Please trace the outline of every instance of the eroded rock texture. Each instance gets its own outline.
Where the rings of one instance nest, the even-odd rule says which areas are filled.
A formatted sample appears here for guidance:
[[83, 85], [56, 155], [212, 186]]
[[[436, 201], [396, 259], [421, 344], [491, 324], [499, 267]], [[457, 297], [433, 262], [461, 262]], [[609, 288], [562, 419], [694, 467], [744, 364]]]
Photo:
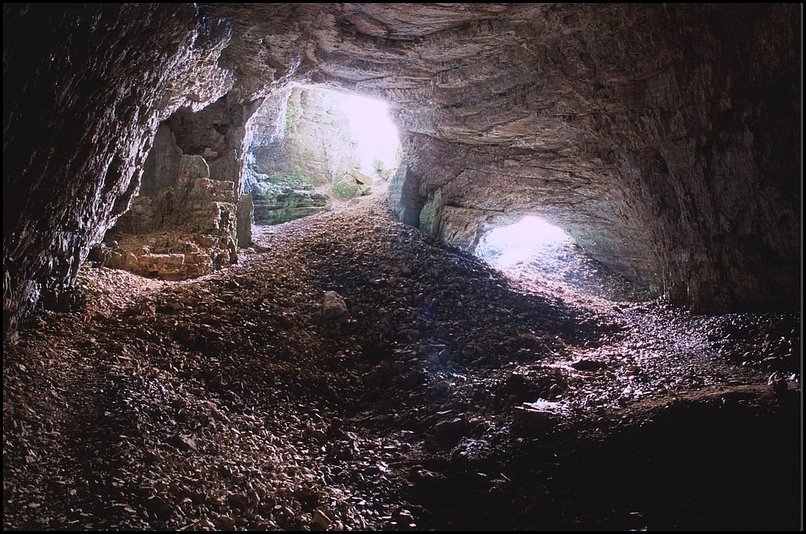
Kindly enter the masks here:
[[99, 242], [108, 228], [126, 209], [139, 184], [140, 173], [159, 122], [182, 104], [198, 108], [227, 91], [233, 82], [229, 74], [217, 67], [217, 60], [228, 39], [227, 26], [201, 19], [191, 5], [53, 6], [6, 4], [3, 9], [3, 85], [4, 89], [3, 204], [3, 300], [5, 336], [12, 331], [15, 323], [39, 298], [42, 291], [57, 293], [71, 283], [80, 263], [93, 243]]
[[297, 171], [312, 185], [328, 185], [360, 166], [356, 141], [351, 134], [348, 118], [340, 109], [334, 92], [299, 87], [290, 89], [287, 100], [280, 106], [269, 100], [262, 108], [262, 115], [251, 122], [252, 134], [250, 153], [254, 159], [254, 167], [265, 174], [274, 172], [289, 175]]
[[360, 166], [356, 141], [350, 133], [348, 118], [339, 108], [335, 92], [303, 87], [290, 87], [276, 92], [264, 101], [249, 124], [249, 147], [243, 172], [246, 192], [252, 194], [255, 208], [253, 221], [257, 224], [277, 224], [327, 210], [327, 196], [321, 192], [329, 190], [332, 184], [347, 177]]
[[100, 258], [106, 266], [125, 269], [137, 274], [175, 280], [199, 276], [235, 262], [237, 258], [236, 192], [234, 181], [211, 179], [211, 166], [203, 156], [186, 154], [177, 146], [174, 134], [169, 126], [163, 125], [159, 129], [152, 149], [146, 162], [140, 193], [133, 201], [130, 209], [106, 235]]
[[199, 276], [237, 261], [237, 246], [249, 246], [251, 239], [251, 200], [242, 196], [241, 169], [244, 163], [246, 123], [259, 106], [259, 100], [245, 105], [233, 104], [224, 97], [196, 113], [191, 108], [181, 108], [160, 126], [153, 146], [146, 161], [139, 194], [134, 198], [130, 209], [106, 235], [102, 259], [106, 266], [125, 269], [138, 274], [176, 280]]
[[[472, 244], [484, 222], [522, 211], [536, 211], [569, 230], [589, 253], [617, 270], [701, 310], [778, 306], [791, 294], [790, 305], [796, 300], [799, 222], [798, 133], [795, 121], [799, 114], [797, 10], [782, 5], [757, 7], [622, 5], [438, 5], [359, 5], [339, 7], [326, 14], [321, 7], [297, 14], [306, 23], [299, 36], [314, 32], [317, 38], [276, 57], [287, 73], [294, 65], [309, 66], [312, 79], [380, 94], [391, 101], [406, 136], [406, 149], [417, 190], [427, 213], [417, 216], [435, 235], [464, 246]], [[259, 32], [238, 10], [223, 7], [221, 11], [272, 43], [276, 30], [266, 26]], [[250, 44], [240, 38], [231, 53]]]
[[[473, 243], [486, 223], [528, 211], [540, 213], [571, 232], [586, 251], [613, 268], [699, 310], [795, 306], [799, 291], [800, 15], [798, 6], [471, 4], [298, 4], [247, 5], [207, 4], [198, 16], [190, 5], [54, 8], [4, 6], [4, 255], [4, 316], [8, 325], [43, 287], [54, 290], [69, 283], [81, 258], [129, 204], [156, 126], [182, 104], [198, 110], [227, 92], [228, 106], [243, 106], [286, 89], [294, 81], [342, 87], [387, 98], [401, 126], [409, 166], [393, 189], [407, 204], [393, 203], [393, 210], [437, 236], [465, 247]], [[236, 166], [227, 158], [227, 180], [238, 182]], [[214, 27], [231, 27], [232, 41]]]

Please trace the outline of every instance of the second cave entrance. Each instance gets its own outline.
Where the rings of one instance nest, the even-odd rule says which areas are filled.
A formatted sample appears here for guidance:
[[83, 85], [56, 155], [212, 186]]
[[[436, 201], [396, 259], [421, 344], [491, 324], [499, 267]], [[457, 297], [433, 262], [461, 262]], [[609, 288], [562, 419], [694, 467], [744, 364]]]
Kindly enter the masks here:
[[247, 103], [232, 102], [227, 95], [201, 109], [181, 108], [159, 126], [143, 170], [141, 183], [128, 209], [105, 235], [104, 242], [96, 247], [89, 258], [108, 267], [124, 269], [143, 276], [172, 280], [181, 280], [201, 276], [236, 262], [241, 248], [249, 247], [252, 241], [251, 224], [272, 225], [315, 214], [374, 191], [382, 192], [401, 159], [397, 128], [388, 115], [387, 104], [378, 100], [314, 86], [290, 85], [262, 99]]
[[556, 290], [578, 292], [611, 300], [643, 300], [648, 296], [633, 284], [586, 254], [569, 233], [536, 214], [525, 214], [514, 222], [510, 219], [489, 226], [483, 234], [474, 250], [474, 254], [512, 279], [528, 287], [549, 287]]

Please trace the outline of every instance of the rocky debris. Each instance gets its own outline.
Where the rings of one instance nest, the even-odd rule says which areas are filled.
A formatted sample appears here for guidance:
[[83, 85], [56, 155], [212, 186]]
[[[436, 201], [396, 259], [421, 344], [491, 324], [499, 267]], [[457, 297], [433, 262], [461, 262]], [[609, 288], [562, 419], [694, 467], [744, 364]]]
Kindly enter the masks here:
[[313, 515], [311, 523], [312, 530], [324, 531], [329, 529], [332, 523], [329, 517], [319, 510], [316, 510]]
[[344, 298], [335, 291], [325, 291], [322, 306], [322, 317], [326, 320], [340, 320], [346, 318], [349, 314], [349, 312]]
[[333, 182], [331, 186], [331, 192], [338, 198], [345, 199], [349, 199], [364, 195], [370, 194], [372, 186], [372, 179], [364, 174], [357, 170], [352, 170]]
[[171, 443], [172, 444], [181, 450], [190, 451], [197, 451], [197, 446], [196, 442], [194, 438], [190, 436], [181, 435], [177, 435], [172, 438]]
[[560, 369], [554, 369], [527, 365], [522, 367], [514, 369], [510, 375], [506, 377], [500, 389], [500, 394], [504, 395], [516, 402], [530, 400], [536, 398], [554, 398], [565, 389], [565, 379]]
[[564, 418], [568, 417], [569, 413], [568, 405], [560, 402], [554, 402], [543, 399], [538, 399], [533, 402], [525, 402], [520, 405], [515, 407], [513, 421], [518, 428], [528, 434], [533, 435], [546, 432], [556, 427]]
[[323, 194], [316, 191], [312, 185], [306, 182], [306, 178], [297, 170], [287, 175], [276, 172], [269, 174], [253, 172], [251, 180], [252, 186], [251, 190], [254, 201], [254, 224], [267, 225], [279, 224], [326, 211], [328, 207], [327, 197]]
[[799, 371], [800, 367], [798, 362], [801, 349], [800, 339], [797, 333], [800, 318], [794, 314], [778, 314], [728, 314], [718, 321], [702, 320], [708, 323], [710, 328], [708, 339], [718, 347], [721, 356], [743, 366], [749, 366], [769, 371], [790, 372]]
[[776, 394], [781, 395], [786, 394], [789, 390], [789, 384], [787, 378], [783, 376], [778, 373], [772, 373], [768, 379], [767, 383]]
[[44, 308], [51, 310], [62, 312], [66, 312], [75, 311], [82, 308], [86, 303], [86, 295], [81, 291], [74, 287], [70, 288], [56, 289], [45, 291], [42, 297], [42, 304]]
[[171, 509], [169, 504], [165, 500], [158, 496], [154, 496], [149, 498], [145, 503], [147, 512], [154, 518], [163, 521], [168, 519], [171, 514]]
[[139, 275], [167, 280], [182, 280], [201, 276], [230, 265], [236, 261], [237, 255], [234, 243], [228, 236], [220, 237], [213, 235], [179, 232], [162, 232], [164, 233], [141, 235], [118, 235], [114, 246], [106, 247], [107, 253], [101, 264], [107, 267], [125, 270]]
[[[127, 270], [136, 274], [170, 280], [179, 280], [201, 276], [237, 261], [238, 216], [236, 206], [235, 181], [211, 179], [211, 165], [200, 155], [186, 155], [176, 144], [175, 133], [169, 126], [163, 125], [158, 132], [154, 147], [146, 163], [141, 194], [134, 198], [131, 208], [106, 235], [101, 260], [105, 266]], [[251, 226], [251, 214], [241, 208], [241, 218]], [[244, 240], [250, 237], [241, 231]]]
[[[752, 315], [700, 318], [661, 303], [613, 302], [579, 293], [558, 291], [535, 280], [526, 288], [459, 250], [444, 247], [408, 226], [392, 221], [379, 198], [367, 197], [332, 212], [278, 226], [256, 228], [254, 239], [263, 252], [243, 251], [241, 264], [194, 280], [173, 282], [145, 279], [126, 272], [84, 265], [77, 288], [88, 297], [70, 313], [45, 311], [21, 331], [18, 343], [3, 346], [4, 528], [301, 530], [305, 529], [354, 530], [473, 528], [633, 528], [628, 511], [652, 510], [652, 526], [750, 525], [787, 526], [800, 517], [788, 496], [797, 495], [798, 477], [788, 477], [798, 453], [798, 410], [791, 396], [773, 396], [762, 367], [737, 363], [720, 354], [732, 341], [707, 337], [733, 324], [747, 324]], [[349, 303], [349, 313], [336, 327], [321, 318], [327, 290]], [[576, 373], [567, 368], [577, 358], [607, 363], [602, 373]], [[702, 508], [692, 516], [687, 511], [692, 487]], [[680, 471], [684, 485], [667, 477]], [[800, 337], [782, 334], [797, 347]]]
[[332, 184], [331, 191], [334, 196], [341, 199], [351, 199], [359, 196], [362, 194], [360, 185], [351, 180], [340, 180]]
[[434, 426], [434, 432], [437, 439], [441, 442], [448, 444], [452, 444], [456, 442], [465, 434], [467, 427], [467, 423], [464, 417], [456, 417], [451, 419], [442, 421], [438, 423]]

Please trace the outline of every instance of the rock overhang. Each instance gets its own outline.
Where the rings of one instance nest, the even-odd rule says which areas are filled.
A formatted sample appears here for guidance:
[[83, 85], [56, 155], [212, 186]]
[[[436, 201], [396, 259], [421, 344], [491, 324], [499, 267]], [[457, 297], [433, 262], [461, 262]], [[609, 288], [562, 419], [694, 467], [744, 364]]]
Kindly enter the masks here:
[[[4, 311], [12, 319], [36, 291], [68, 284], [85, 252], [128, 206], [157, 125], [182, 104], [198, 109], [225, 94], [241, 106], [296, 82], [330, 85], [386, 99], [400, 124], [409, 170], [400, 174], [413, 215], [403, 206], [392, 207], [413, 223], [428, 202], [439, 220], [430, 226], [436, 236], [462, 244], [478, 233], [475, 227], [499, 213], [539, 209], [570, 232], [589, 253], [619, 271], [653, 286], [673, 299], [705, 311], [794, 306], [799, 282], [800, 230], [799, 199], [800, 34], [797, 8], [784, 5], [728, 7], [715, 5], [409, 4], [200, 4], [198, 12], [188, 7], [77, 8], [55, 19], [40, 11], [7, 7], [6, 23], [34, 32], [49, 28], [37, 50], [69, 65], [98, 68], [98, 83], [87, 84], [85, 71], [30, 64], [14, 44], [20, 32], [9, 32], [4, 63], [17, 75], [3, 77], [10, 104], [4, 143], [4, 195], [26, 201], [4, 217]], [[14, 80], [33, 79], [27, 90], [40, 95], [56, 92], [52, 103], [27, 100]], [[102, 22], [81, 34], [74, 22], [94, 17]], [[50, 152], [63, 165], [45, 165], [34, 156]], [[81, 126], [58, 118], [63, 114], [82, 117]], [[113, 136], [107, 126], [123, 124], [126, 131]], [[43, 129], [53, 134], [30, 142]]]

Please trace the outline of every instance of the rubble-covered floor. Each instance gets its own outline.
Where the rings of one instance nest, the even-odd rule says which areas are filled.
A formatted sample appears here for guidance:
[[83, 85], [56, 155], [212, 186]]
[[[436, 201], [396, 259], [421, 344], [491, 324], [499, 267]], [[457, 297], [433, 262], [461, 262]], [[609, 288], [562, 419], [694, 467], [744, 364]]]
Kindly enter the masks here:
[[[73, 312], [44, 312], [22, 329], [18, 343], [3, 347], [4, 528], [13, 529], [706, 529], [795, 529], [800, 527], [800, 316], [747, 313], [705, 318], [655, 302], [614, 301], [522, 272], [505, 277], [474, 258], [443, 247], [416, 230], [391, 220], [379, 197], [355, 199], [347, 208], [258, 231], [256, 250], [244, 254], [239, 265], [190, 282], [160, 282], [109, 269], [84, 266], [78, 283], [87, 301]], [[345, 300], [350, 314], [341, 319], [322, 317], [323, 292], [336, 290]]]

